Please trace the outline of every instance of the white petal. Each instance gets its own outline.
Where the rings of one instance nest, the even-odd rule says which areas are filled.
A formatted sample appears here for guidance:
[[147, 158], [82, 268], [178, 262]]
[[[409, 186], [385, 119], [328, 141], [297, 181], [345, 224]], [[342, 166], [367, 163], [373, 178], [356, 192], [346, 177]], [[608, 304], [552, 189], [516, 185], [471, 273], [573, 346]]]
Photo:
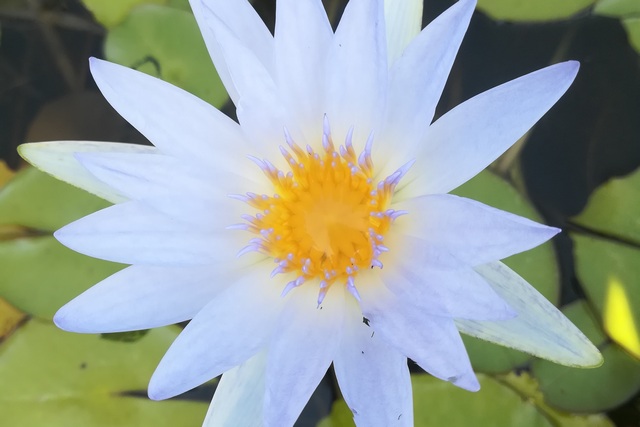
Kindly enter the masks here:
[[261, 19], [247, 0], [189, 0], [193, 11], [216, 69], [232, 100], [237, 106], [243, 90], [235, 86], [231, 78], [226, 58], [221, 51], [221, 41], [217, 39], [211, 27], [211, 17], [215, 16], [221, 21], [226, 23], [235, 37], [260, 60], [262, 66], [271, 69], [273, 58], [273, 38]]
[[564, 365], [582, 367], [593, 367], [602, 364], [602, 356], [594, 345], [555, 307], [530, 285], [513, 271], [500, 262], [494, 262], [475, 268], [507, 302], [519, 313], [515, 319], [502, 322], [475, 321], [469, 320], [456, 320], [457, 327], [463, 333], [502, 345], [520, 350]]
[[380, 334], [385, 341], [412, 360], [433, 376], [450, 382], [462, 388], [472, 391], [479, 390], [479, 384], [474, 374], [464, 345], [452, 318], [432, 316], [415, 306], [402, 302], [379, 282], [379, 278], [374, 274], [368, 274], [361, 279], [366, 284], [359, 287], [363, 315], [369, 320], [370, 325], [376, 334]]
[[208, 264], [227, 259], [242, 248], [242, 239], [238, 233], [228, 230], [223, 230], [218, 232], [204, 231], [187, 223], [177, 221], [137, 202], [126, 202], [99, 211], [74, 222], [55, 232], [54, 236], [64, 245], [78, 252], [94, 257], [120, 263], [174, 266]]
[[404, 198], [435, 193], [446, 193], [470, 179], [503, 153], [524, 134], [549, 110], [568, 88], [578, 72], [579, 64], [572, 60], [539, 70], [489, 90], [459, 105], [436, 121], [430, 128], [415, 157], [418, 161], [406, 177], [405, 186], [397, 195]]
[[393, 64], [397, 58], [401, 55], [404, 49], [410, 42], [420, 32], [422, 24], [423, 0], [385, 0], [384, 5], [388, 58], [389, 64]]
[[[423, 142], [457, 53], [467, 28], [476, 4], [475, 0], [461, 0], [431, 22], [411, 43], [390, 70], [390, 80], [387, 125], [382, 139], [383, 143], [377, 146], [379, 161], [376, 166], [383, 166], [386, 161], [393, 169], [406, 162], [411, 154], [415, 153], [418, 144]], [[381, 171], [383, 176], [389, 175], [396, 170], [386, 170]]]
[[275, 47], [275, 61], [278, 89], [287, 108], [295, 117], [294, 122], [305, 131], [304, 138], [311, 143], [318, 140], [322, 134], [322, 124], [324, 111], [322, 103], [324, 91], [323, 82], [324, 76], [323, 72], [328, 49], [332, 39], [333, 33], [321, 0], [302, 1], [298, 0], [278, 0], [276, 10]]
[[[183, 90], [161, 80], [123, 66], [92, 58], [90, 62], [92, 75], [102, 93], [116, 111], [143, 134], [164, 153], [211, 168], [216, 168], [232, 172], [248, 167], [245, 157], [248, 152], [238, 124], [212, 106]], [[253, 169], [249, 168], [248, 173], [253, 173]]]
[[76, 153], [146, 153], [151, 154], [159, 152], [155, 147], [109, 142], [85, 141], [53, 141], [47, 142], [22, 144], [18, 149], [21, 156], [30, 163], [39, 169], [63, 181], [87, 191], [97, 196], [114, 203], [118, 203], [128, 200], [126, 196], [105, 184], [90, 173], [80, 164], [75, 156]]
[[187, 391], [241, 364], [257, 353], [266, 343], [271, 334], [282, 305], [282, 299], [279, 295], [280, 291], [268, 278], [272, 263], [266, 261], [260, 264], [247, 268], [244, 275], [208, 304], [196, 315], [174, 342], [163, 358], [152, 377], [149, 387], [149, 396], [155, 400], [165, 399]]
[[357, 152], [364, 148], [364, 144], [370, 133], [378, 127], [382, 118], [386, 98], [387, 80], [387, 60], [383, 0], [351, 0], [347, 5], [336, 32], [325, 70], [328, 79], [326, 90], [326, 110], [336, 142], [342, 142], [350, 127], [354, 126], [354, 145]]
[[452, 257], [459, 261], [473, 266], [505, 258], [514, 254], [528, 250], [548, 240], [561, 230], [536, 223], [525, 218], [502, 211], [469, 199], [446, 194], [425, 196], [407, 200], [394, 204], [394, 208], [406, 210], [410, 213], [399, 218], [394, 225], [394, 232], [415, 237], [423, 241], [432, 250]]
[[287, 121], [285, 108], [279, 96], [276, 84], [271, 74], [260, 62], [253, 52], [246, 48], [232, 32], [230, 28], [216, 16], [210, 16], [211, 27], [220, 43], [222, 54], [226, 60], [231, 79], [236, 87], [243, 90], [237, 104], [237, 115], [242, 127], [243, 132], [255, 151], [273, 161], [282, 157], [279, 152], [278, 147], [284, 140], [284, 130], [286, 126], [297, 138], [301, 136], [295, 123]]
[[293, 425], [330, 365], [336, 353], [340, 340], [344, 309], [345, 290], [338, 286], [329, 290], [321, 306], [317, 308], [318, 288], [309, 284], [295, 289], [288, 294], [285, 308], [279, 319], [269, 349], [266, 372], [267, 389], [264, 406], [264, 427], [276, 427]]
[[68, 331], [86, 333], [95, 333], [116, 332], [145, 329], [169, 325], [190, 319], [218, 293], [228, 285], [230, 278], [239, 275], [238, 268], [233, 269], [225, 264], [216, 266], [178, 267], [164, 267], [135, 265], [118, 272], [94, 286], [61, 308], [54, 317], [54, 321], [58, 327]]
[[265, 388], [266, 356], [266, 351], [262, 351], [242, 364], [224, 373], [216, 388], [214, 396], [202, 427], [224, 427], [231, 426], [262, 427], [262, 416]]
[[373, 333], [373, 329], [365, 324], [360, 310], [354, 300], [347, 300], [348, 308], [343, 327], [343, 338], [337, 355], [334, 360], [334, 367], [340, 390], [353, 414], [356, 425], [364, 427], [369, 426], [413, 426], [413, 407], [410, 376], [406, 357], [385, 343], [380, 336]]
[[228, 193], [239, 193], [248, 188], [254, 190], [262, 187], [244, 178], [213, 169], [207, 170], [189, 167], [175, 158], [159, 154], [93, 153], [78, 153], [77, 157], [81, 164], [100, 180], [131, 199], [141, 201], [166, 214], [179, 220], [191, 222], [206, 230], [221, 230], [231, 224], [238, 222], [241, 214], [246, 212], [246, 206], [228, 197]]
[[385, 267], [380, 273], [383, 283], [404, 303], [416, 305], [430, 315], [456, 318], [490, 320], [501, 320], [513, 318], [516, 314], [508, 305], [476, 271], [466, 265], [439, 265], [432, 253], [415, 246], [413, 239], [394, 239], [391, 247], [403, 249], [391, 250], [384, 258]]

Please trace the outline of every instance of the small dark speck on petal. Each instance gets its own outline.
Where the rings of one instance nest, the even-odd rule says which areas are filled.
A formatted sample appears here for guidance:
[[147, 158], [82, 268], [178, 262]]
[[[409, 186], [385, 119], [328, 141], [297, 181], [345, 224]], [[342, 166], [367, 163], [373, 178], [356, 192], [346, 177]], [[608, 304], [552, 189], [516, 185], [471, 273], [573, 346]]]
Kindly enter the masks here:
[[363, 318], [363, 323], [368, 326], [370, 326], [370, 320], [368, 318], [364, 317]]
[[401, 415], [400, 413], [397, 419], [400, 420], [402, 416], [402, 412]]

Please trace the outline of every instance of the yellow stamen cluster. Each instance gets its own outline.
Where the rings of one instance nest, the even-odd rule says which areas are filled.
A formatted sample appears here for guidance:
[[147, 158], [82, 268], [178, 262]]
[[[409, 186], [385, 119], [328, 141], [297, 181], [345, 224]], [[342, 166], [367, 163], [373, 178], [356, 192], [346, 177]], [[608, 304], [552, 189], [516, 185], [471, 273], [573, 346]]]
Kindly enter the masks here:
[[351, 143], [351, 132], [347, 136], [345, 145], [335, 149], [329, 133], [325, 132], [323, 139], [323, 150], [317, 153], [309, 146], [303, 149], [294, 143], [290, 136], [286, 135], [289, 151], [281, 147], [281, 151], [291, 170], [286, 174], [267, 161], [255, 159], [273, 185], [276, 193], [272, 196], [249, 193], [240, 197], [259, 212], [254, 216], [243, 216], [247, 223], [244, 228], [260, 236], [251, 240], [245, 251], [255, 250], [272, 256], [277, 264], [273, 274], [294, 272], [297, 278], [288, 283], [283, 293], [312, 279], [318, 279], [320, 288], [319, 304], [329, 287], [336, 282], [345, 284], [355, 297], [359, 298], [353, 278], [363, 269], [383, 266], [377, 257], [388, 249], [382, 243], [384, 235], [393, 220], [404, 212], [388, 209], [394, 188], [404, 172], [399, 171], [375, 186], [372, 179], [374, 166], [371, 160], [371, 137], [363, 153], [358, 158]]

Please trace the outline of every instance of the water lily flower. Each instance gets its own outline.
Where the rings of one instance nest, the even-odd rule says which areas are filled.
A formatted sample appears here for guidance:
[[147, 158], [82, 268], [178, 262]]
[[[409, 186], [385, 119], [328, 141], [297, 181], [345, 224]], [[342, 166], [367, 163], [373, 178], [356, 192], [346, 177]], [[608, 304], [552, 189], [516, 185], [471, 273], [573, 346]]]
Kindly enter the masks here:
[[114, 108], [155, 145], [150, 147], [118, 143], [64, 141], [23, 145], [20, 152], [30, 162], [55, 176], [114, 202], [113, 206], [76, 221], [54, 234], [67, 247], [89, 256], [130, 265], [77, 297], [55, 314], [55, 323], [64, 330], [86, 333], [114, 332], [152, 328], [193, 319], [171, 346], [151, 379], [148, 396], [158, 400], [178, 395], [223, 373], [206, 421], [207, 425], [292, 425], [332, 363], [342, 393], [359, 426], [413, 425], [408, 357], [433, 376], [472, 391], [480, 388], [460, 336], [461, 332], [568, 365], [593, 367], [602, 360], [594, 346], [551, 304], [500, 260], [545, 242], [560, 231], [449, 193], [482, 170], [521, 137], [565, 92], [578, 72], [578, 63], [570, 61], [544, 68], [473, 97], [432, 123], [435, 108], [475, 6], [475, 0], [461, 0], [420, 31], [421, 0], [350, 0], [334, 34], [320, 0], [278, 0], [275, 35], [269, 32], [247, 0], [191, 0], [192, 7], [217, 70], [237, 109], [238, 123], [185, 91], [139, 72], [93, 58], [90, 70], [101, 92]]

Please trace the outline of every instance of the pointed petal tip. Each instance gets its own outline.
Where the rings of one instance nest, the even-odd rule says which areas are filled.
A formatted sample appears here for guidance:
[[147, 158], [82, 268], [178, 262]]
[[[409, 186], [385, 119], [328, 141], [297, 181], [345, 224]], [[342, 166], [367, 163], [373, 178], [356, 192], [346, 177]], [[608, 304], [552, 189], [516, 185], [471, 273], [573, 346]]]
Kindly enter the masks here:
[[580, 62], [576, 60], [570, 60], [565, 62], [566, 65], [567, 63], [567, 67], [572, 70], [576, 75], [579, 70], [580, 66]]
[[594, 345], [585, 337], [582, 348], [578, 349], [575, 353], [575, 359], [571, 360], [554, 362], [567, 366], [578, 368], [589, 369], [597, 368], [603, 365], [604, 359], [598, 348]]
[[60, 243], [65, 246], [68, 246], [65, 244], [66, 236], [66, 232], [67, 226], [65, 226], [53, 232], [53, 237]]
[[148, 387], [147, 394], [150, 399], [156, 401], [166, 400], [175, 396], [178, 394], [171, 389], [170, 382], [166, 381], [166, 374], [159, 375], [159, 371], [161, 370], [161, 364], [153, 374], [150, 380]]
[[35, 145], [37, 145], [37, 143], [26, 143], [22, 144], [17, 147], [17, 151], [21, 158], [30, 163], [31, 163], [30, 158], [31, 155], [34, 149], [36, 149]]
[[71, 301], [58, 310], [53, 317], [54, 324], [60, 329], [67, 332], [80, 333], [101, 333], [87, 328], [87, 322], [77, 316], [74, 309]]
[[456, 386], [471, 392], [476, 392], [480, 390], [480, 384], [474, 372], [470, 372], [461, 375], [457, 377], [450, 378], [447, 380]]
[[110, 64], [108, 61], [104, 60], [94, 57], [90, 57], [89, 60], [89, 66], [91, 74], [95, 77], [95, 72], [100, 72], [102, 67], [106, 64]]
[[462, 8], [466, 9], [470, 9], [471, 11], [475, 10], [475, 9], [477, 5], [477, 0], [459, 0], [459, 2], [458, 2]]
[[62, 330], [70, 332], [74, 332], [74, 328], [70, 326], [67, 318], [66, 311], [66, 305], [61, 308], [54, 314], [53, 321], [56, 326], [57, 327]]
[[539, 224], [540, 226], [544, 231], [546, 235], [546, 237], [545, 241], [551, 239], [557, 235], [562, 232], [562, 229], [556, 227], [544, 225], [545, 224]]
[[570, 82], [571, 84], [576, 77], [580, 68], [580, 62], [575, 60], [569, 60], [564, 62], [558, 63], [542, 69], [543, 70], [549, 69], [554, 70], [559, 74], [562, 74], [559, 77], [563, 78]]

